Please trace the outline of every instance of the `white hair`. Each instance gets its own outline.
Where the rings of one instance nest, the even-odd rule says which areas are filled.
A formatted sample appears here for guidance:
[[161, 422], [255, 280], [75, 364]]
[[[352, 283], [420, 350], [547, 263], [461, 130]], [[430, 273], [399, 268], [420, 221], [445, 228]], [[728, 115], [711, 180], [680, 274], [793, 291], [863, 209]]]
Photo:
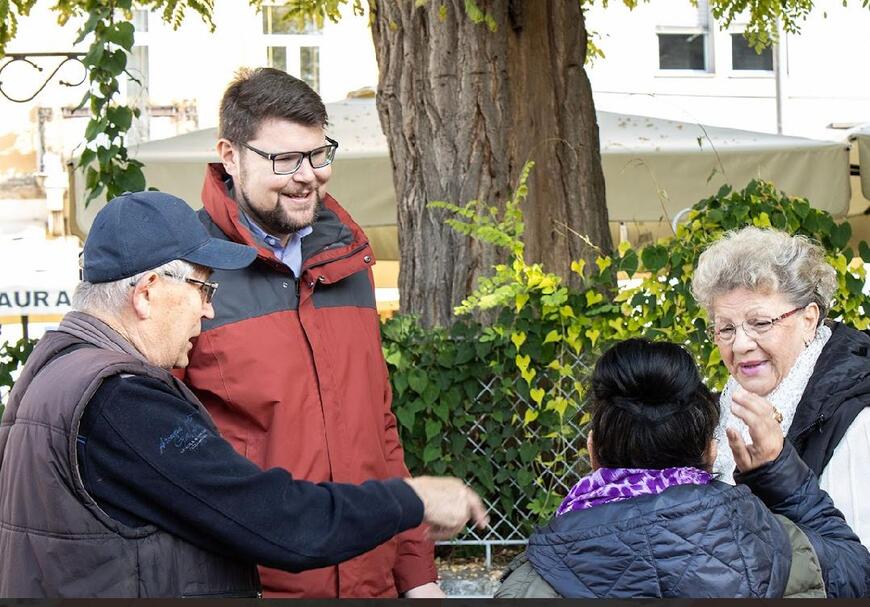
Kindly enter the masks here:
[[197, 266], [182, 260], [174, 260], [155, 268], [120, 280], [101, 283], [92, 283], [82, 280], [77, 286], [72, 297], [72, 309], [87, 313], [117, 315], [127, 305], [132, 287], [140, 281], [149, 271], [181, 280], [188, 278], [195, 272]]
[[751, 291], [781, 294], [795, 306], [805, 306], [816, 302], [820, 311], [819, 323], [824, 319], [830, 309], [837, 282], [836, 270], [826, 261], [824, 248], [804, 236], [790, 235], [782, 231], [749, 226], [736, 231], [730, 231], [701, 254], [692, 280], [692, 290], [695, 298], [711, 317], [714, 299], [731, 291], [742, 288]]

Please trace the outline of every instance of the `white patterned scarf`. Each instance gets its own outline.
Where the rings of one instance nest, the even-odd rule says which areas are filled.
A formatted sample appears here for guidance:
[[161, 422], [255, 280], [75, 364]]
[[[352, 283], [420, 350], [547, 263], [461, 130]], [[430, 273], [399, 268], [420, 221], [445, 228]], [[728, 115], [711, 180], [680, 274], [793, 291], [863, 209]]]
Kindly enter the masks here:
[[[797, 406], [801, 399], [821, 352], [831, 336], [831, 329], [823, 324], [817, 329], [815, 338], [800, 354], [786, 376], [765, 398], [780, 411], [783, 417], [781, 424], [783, 434], [787, 435], [795, 414]], [[717, 479], [734, 485], [733, 475], [735, 468], [735, 462], [730, 448], [725, 430], [730, 427], [736, 429], [747, 444], [751, 442], [747, 426], [731, 413], [732, 397], [733, 391], [740, 385], [730, 376], [720, 397], [720, 422], [716, 430], [715, 436], [718, 442], [718, 450], [713, 469], [714, 474], [719, 474]]]

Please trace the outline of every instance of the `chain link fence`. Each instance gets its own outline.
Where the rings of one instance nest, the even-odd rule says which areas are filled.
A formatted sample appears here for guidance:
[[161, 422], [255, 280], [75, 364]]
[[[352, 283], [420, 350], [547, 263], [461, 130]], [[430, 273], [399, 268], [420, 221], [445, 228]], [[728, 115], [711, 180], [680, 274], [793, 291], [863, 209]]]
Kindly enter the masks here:
[[[581, 403], [580, 409], [564, 416], [564, 428], [560, 438], [553, 442], [552, 450], [524, 466], [529, 475], [515, 474], [516, 469], [503, 481], [514, 488], [513, 495], [523, 494], [528, 487], [522, 486], [520, 478], [533, 480], [533, 491], [543, 496], [550, 495], [559, 500], [565, 496], [582, 475], [591, 468], [586, 449], [586, 431], [580, 423], [588, 404], [573, 378], [587, 376], [592, 368], [582, 355], [572, 355], [572, 380], [555, 383], [551, 391], [553, 396], [560, 396], [569, 401]], [[470, 529], [453, 540], [438, 545], [468, 545], [485, 547], [486, 567], [491, 567], [493, 546], [508, 545], [523, 545], [527, 542], [528, 530], [543, 522], [537, 513], [524, 504], [505, 505], [495, 496], [482, 495], [490, 517], [490, 526], [486, 530]], [[482, 420], [478, 420], [466, 434], [467, 449], [477, 456], [486, 458], [497, 469], [500, 463], [491, 455], [491, 448], [485, 444], [486, 433]], [[534, 424], [524, 426], [524, 433], [517, 433], [503, 445], [504, 449], [521, 449], [524, 443], [535, 443], [545, 438]], [[494, 386], [502, 379], [493, 377], [480, 382], [480, 390], [477, 396], [478, 401], [504, 402], [494, 391]], [[517, 392], [512, 413], [521, 419], [532, 403]], [[518, 376], [516, 382], [524, 381]]]

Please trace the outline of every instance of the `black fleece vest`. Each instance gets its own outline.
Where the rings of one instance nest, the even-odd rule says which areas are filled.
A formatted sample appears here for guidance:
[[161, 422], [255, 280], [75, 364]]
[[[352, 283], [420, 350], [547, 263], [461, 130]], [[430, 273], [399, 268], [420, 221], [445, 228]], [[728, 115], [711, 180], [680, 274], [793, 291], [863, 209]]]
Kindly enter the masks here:
[[[105, 349], [62, 331], [48, 332], [34, 350], [14, 388], [0, 426], [0, 597], [101, 597], [258, 596], [259, 581], [253, 564], [235, 561], [200, 548], [153, 526], [129, 528], [105, 514], [85, 491], [77, 465], [76, 439], [82, 412], [105, 377], [122, 373], [152, 377], [163, 381], [201, 410], [205, 420], [212, 421], [193, 395], [168, 372], [145, 363], [128, 354]], [[70, 349], [80, 343], [89, 346]]]

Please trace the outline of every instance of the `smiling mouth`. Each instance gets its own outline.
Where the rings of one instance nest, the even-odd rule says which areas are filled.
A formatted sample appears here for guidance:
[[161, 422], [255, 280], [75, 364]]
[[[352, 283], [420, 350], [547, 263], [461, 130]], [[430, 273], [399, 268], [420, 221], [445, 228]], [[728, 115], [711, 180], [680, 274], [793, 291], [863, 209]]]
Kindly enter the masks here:
[[309, 192], [292, 194], [286, 193], [282, 193], [281, 196], [288, 199], [292, 201], [298, 201], [305, 200], [309, 198], [311, 194], [310, 190]]
[[755, 375], [766, 365], [768, 361], [756, 361], [758, 362], [740, 363], [739, 362], [738, 367], [743, 374], [748, 375]]

